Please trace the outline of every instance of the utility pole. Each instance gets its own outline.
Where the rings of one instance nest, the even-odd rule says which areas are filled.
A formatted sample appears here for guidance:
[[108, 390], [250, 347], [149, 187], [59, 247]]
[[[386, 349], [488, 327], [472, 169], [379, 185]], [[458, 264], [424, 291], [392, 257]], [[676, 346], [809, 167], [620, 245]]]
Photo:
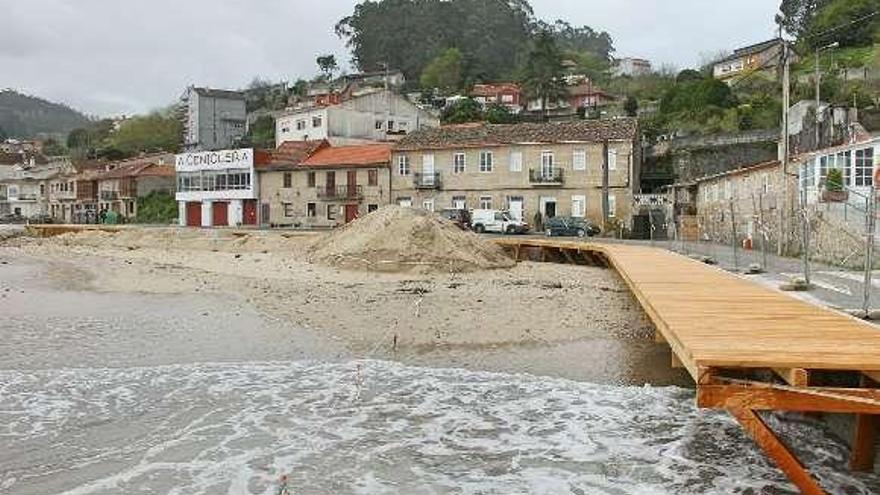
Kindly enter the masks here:
[[603, 230], [607, 228], [609, 220], [609, 211], [610, 207], [609, 202], [609, 144], [606, 139], [603, 143], [603, 172], [602, 185], [603, 189], [602, 200], [603, 224]]
[[[786, 222], [789, 208], [790, 197], [788, 172], [789, 150], [788, 132], [789, 126], [790, 92], [790, 63], [789, 48], [787, 40], [782, 40], [782, 119], [780, 149], [780, 160], [781, 164], [780, 171], [783, 195], [779, 211], [779, 227], [777, 253], [781, 257], [786, 251], [788, 235]], [[781, 26], [780, 28], [780, 40], [781, 36]]]

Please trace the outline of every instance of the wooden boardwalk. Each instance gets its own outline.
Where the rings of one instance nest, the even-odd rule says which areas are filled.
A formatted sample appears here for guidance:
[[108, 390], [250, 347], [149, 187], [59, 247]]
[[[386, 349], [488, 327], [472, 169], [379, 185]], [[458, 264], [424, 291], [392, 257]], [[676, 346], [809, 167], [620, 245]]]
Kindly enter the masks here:
[[[822, 494], [821, 485], [765, 424], [758, 411], [774, 410], [849, 413], [856, 414], [851, 468], [859, 470], [873, 470], [875, 437], [880, 413], [880, 392], [875, 386], [880, 377], [880, 328], [852, 317], [796, 298], [720, 269], [662, 249], [630, 245], [520, 238], [497, 239], [519, 259], [529, 257], [561, 262], [600, 264], [616, 270], [654, 323], [658, 340], [668, 343], [672, 351], [672, 365], [685, 367], [696, 382], [698, 406], [728, 410], [804, 493]], [[856, 384], [847, 388], [837, 385], [847, 382]]]

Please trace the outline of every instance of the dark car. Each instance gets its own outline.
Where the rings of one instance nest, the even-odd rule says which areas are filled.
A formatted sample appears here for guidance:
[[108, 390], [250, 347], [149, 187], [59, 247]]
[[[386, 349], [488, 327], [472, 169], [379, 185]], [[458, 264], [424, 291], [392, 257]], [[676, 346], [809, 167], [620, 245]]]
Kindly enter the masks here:
[[22, 215], [15, 213], [9, 213], [4, 215], [0, 216], [0, 223], [7, 224], [21, 224], [25, 223], [26, 219]]
[[470, 230], [472, 225], [470, 212], [465, 209], [448, 208], [441, 211], [440, 215], [444, 218], [453, 222], [462, 230]]
[[573, 236], [582, 237], [593, 236], [599, 234], [601, 229], [583, 218], [573, 217], [554, 217], [545, 221], [545, 236]]

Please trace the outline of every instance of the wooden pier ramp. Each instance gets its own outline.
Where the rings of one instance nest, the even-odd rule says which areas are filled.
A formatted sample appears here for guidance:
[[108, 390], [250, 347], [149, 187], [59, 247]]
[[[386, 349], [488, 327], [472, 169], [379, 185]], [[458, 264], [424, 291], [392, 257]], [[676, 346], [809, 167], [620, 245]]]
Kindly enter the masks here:
[[856, 414], [850, 468], [867, 472], [874, 468], [876, 439], [880, 409], [880, 329], [853, 317], [803, 301], [720, 269], [660, 248], [627, 245], [508, 237], [495, 240], [517, 258], [607, 266], [616, 270], [656, 326], [657, 339], [670, 345], [672, 366], [685, 367], [695, 382], [698, 407], [727, 410], [804, 494], [825, 494], [820, 483], [762, 419], [761, 411], [789, 411]]

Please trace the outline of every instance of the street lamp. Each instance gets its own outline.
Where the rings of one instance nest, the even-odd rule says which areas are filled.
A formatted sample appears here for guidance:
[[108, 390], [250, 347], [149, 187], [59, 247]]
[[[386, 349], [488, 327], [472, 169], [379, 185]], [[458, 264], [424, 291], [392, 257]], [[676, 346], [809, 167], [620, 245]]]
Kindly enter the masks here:
[[839, 42], [834, 42], [830, 44], [816, 48], [815, 53], [815, 94], [816, 98], [815, 119], [815, 123], [816, 129], [815, 133], [816, 137], [816, 149], [819, 149], [820, 145], [820, 130], [819, 126], [820, 122], [820, 116], [819, 112], [820, 106], [820, 85], [821, 79], [819, 61], [820, 52], [826, 50], [834, 49], [839, 47]]

